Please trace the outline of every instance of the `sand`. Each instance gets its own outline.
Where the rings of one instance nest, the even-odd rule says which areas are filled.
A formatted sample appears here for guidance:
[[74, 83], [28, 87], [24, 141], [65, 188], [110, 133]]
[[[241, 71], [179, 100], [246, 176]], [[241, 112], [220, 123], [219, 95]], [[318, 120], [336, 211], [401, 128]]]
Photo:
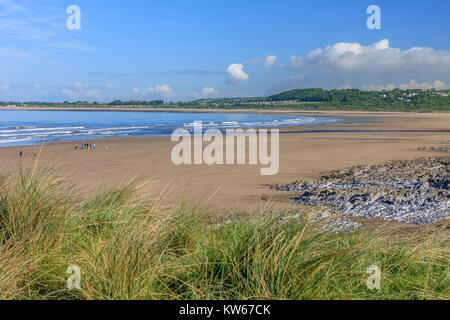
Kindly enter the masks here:
[[[439, 155], [440, 152], [417, 150], [418, 147], [430, 146], [437, 143], [450, 140], [450, 113], [430, 114], [400, 113], [346, 112], [300, 112], [296, 111], [291, 114], [326, 115], [338, 116], [357, 123], [311, 127], [280, 127], [280, 168], [278, 174], [271, 176], [260, 176], [260, 165], [186, 165], [176, 166], [171, 161], [170, 154], [175, 143], [171, 142], [169, 137], [145, 137], [96, 140], [88, 141], [96, 144], [96, 151], [75, 150], [75, 146], [79, 146], [79, 142], [65, 142], [44, 146], [0, 148], [0, 168], [3, 173], [12, 175], [17, 172], [20, 150], [24, 153], [23, 162], [26, 167], [34, 160], [34, 154], [39, 155], [40, 166], [56, 161], [59, 168], [59, 176], [64, 178], [66, 182], [75, 184], [78, 192], [83, 195], [90, 195], [101, 187], [112, 187], [134, 178], [143, 178], [150, 183], [141, 191], [147, 200], [162, 198], [163, 205], [174, 206], [182, 199], [188, 203], [207, 207], [217, 212], [256, 210], [266, 207], [277, 209], [292, 206], [288, 195], [269, 189], [268, 184], [289, 183], [299, 179], [311, 179], [323, 172], [361, 164], [376, 164], [391, 160], [404, 160]], [[352, 130], [357, 132], [304, 132], [304, 131], [325, 130]], [[375, 130], [375, 132], [358, 132], [358, 130]]]

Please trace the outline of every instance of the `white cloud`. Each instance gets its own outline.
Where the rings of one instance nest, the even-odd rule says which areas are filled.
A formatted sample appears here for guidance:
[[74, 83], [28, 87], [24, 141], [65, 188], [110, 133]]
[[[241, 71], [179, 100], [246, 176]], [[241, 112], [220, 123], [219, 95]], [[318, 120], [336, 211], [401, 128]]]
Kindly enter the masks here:
[[254, 65], [259, 65], [264, 67], [267, 68], [271, 66], [275, 65], [276, 61], [279, 58], [275, 55], [270, 55], [265, 58], [259, 58], [255, 59], [245, 62], [245, 64]]
[[373, 85], [375, 84], [367, 85], [366, 84], [362, 86], [362, 89], [366, 91], [375, 91], [392, 90], [396, 88], [395, 85], [393, 85], [389, 84], [385, 86], [386, 85]]
[[437, 80], [432, 83], [425, 82], [423, 83], [418, 83], [415, 79], [411, 79], [408, 84], [403, 84], [398, 87], [403, 90], [408, 89], [419, 89], [426, 90], [435, 89], [439, 90], [448, 88], [450, 87], [443, 82], [438, 80]]
[[237, 80], [248, 80], [249, 76], [248, 74], [243, 71], [243, 65], [241, 64], [232, 64], [228, 66], [227, 71], [230, 76], [234, 79]]
[[90, 89], [85, 92], [87, 93], [85, 93], [87, 97], [97, 99], [101, 97], [101, 91], [98, 89]]
[[202, 88], [201, 96], [202, 95], [204, 97], [209, 97], [216, 96], [220, 93], [217, 90], [211, 87], [205, 86], [207, 87]]
[[114, 86], [112, 84], [108, 83], [103, 86], [106, 88], [111, 88]]
[[267, 67], [266, 68], [271, 66], [274, 65], [277, 59], [277, 56], [273, 55], [271, 55], [267, 57], [266, 58], [263, 65], [265, 66], [263, 67]]
[[79, 40], [72, 40], [68, 39], [67, 29], [63, 23], [68, 16], [63, 12], [53, 6], [46, 6], [44, 11], [43, 6], [36, 1], [0, 0], [0, 32], [2, 36], [2, 43], [6, 40], [19, 41], [34, 41], [28, 45], [21, 44], [21, 48], [33, 47], [29, 54], [35, 57], [45, 57], [49, 48], [54, 48], [66, 50], [93, 51], [97, 50], [97, 47], [90, 45]]
[[386, 90], [394, 90], [395, 89], [395, 85], [391, 84], [387, 84], [386, 86]]
[[33, 88], [37, 90], [41, 89], [41, 85], [39, 83], [35, 83], [33, 86]]
[[142, 96], [146, 96], [150, 94], [151, 93], [156, 93], [164, 97], [165, 98], [170, 98], [175, 96], [175, 92], [173, 90], [169, 85], [165, 84], [166, 85], [156, 85], [155, 87], [151, 86], [141, 89], [137, 88], [133, 88], [133, 93], [136, 94], [141, 94]]
[[22, 6], [18, 4], [14, 1], [10, 0], [0, 0], [0, 7], [1, 5], [3, 10], [3, 14], [8, 13], [12, 13], [20, 11], [25, 11], [26, 9]]
[[144, 96], [149, 94], [155, 92], [155, 89], [151, 86], [141, 89], [138, 89], [138, 92], [142, 93], [143, 96], [144, 94]]
[[175, 95], [174, 91], [171, 89], [169, 85], [157, 85], [155, 89], [156, 92], [161, 94], [162, 96], [167, 97], [171, 97]]
[[386, 90], [390, 91], [396, 89], [394, 88], [399, 88], [403, 90], [412, 89], [420, 89], [425, 90], [436, 89], [438, 90], [450, 88], [450, 86], [441, 81], [437, 80], [431, 83], [427, 82], [419, 83], [414, 79], [411, 79], [408, 83], [402, 84], [397, 86], [393, 84], [381, 85], [373, 85], [375, 84], [367, 85], [363, 85], [361, 89], [368, 91], [379, 91]]
[[62, 94], [63, 94], [68, 97], [72, 99], [76, 99], [79, 98], [80, 95], [79, 92], [76, 91], [72, 89], [64, 88], [60, 90]]
[[290, 60], [291, 67], [315, 71], [334, 71], [357, 72], [369, 74], [378, 74], [384, 72], [414, 71], [421, 72], [450, 71], [450, 51], [441, 50], [437, 50], [427, 47], [415, 47], [405, 50], [390, 47], [388, 38], [371, 45], [365, 46], [358, 43], [338, 43], [332, 46], [328, 46], [324, 49], [317, 49], [310, 52], [304, 56], [292, 56]]
[[449, 85], [446, 85], [444, 82], [437, 80], [433, 83], [433, 88], [440, 90], [441, 89], [449, 88]]
[[415, 47], [403, 49], [391, 47], [388, 38], [371, 44], [365, 45], [357, 43], [348, 43], [342, 42], [311, 51], [302, 56], [292, 56], [290, 60], [290, 77], [286, 76], [278, 82], [272, 84], [266, 93], [271, 94], [291, 89], [302, 88], [320, 87], [325, 89], [338, 88], [344, 84], [348, 84], [354, 88], [360, 88], [364, 85], [382, 91], [381, 85], [389, 89], [397, 87], [401, 84], [409, 84], [409, 79], [420, 79], [420, 82], [428, 82], [434, 86], [435, 78], [446, 83], [450, 83], [450, 50], [442, 50], [426, 47]]
[[352, 88], [351, 85], [347, 84], [344, 84], [346, 85], [342, 85], [342, 86], [338, 88], [342, 90], [348, 89], [351, 89]]
[[102, 93], [100, 89], [101, 88], [96, 88], [91, 86], [87, 84], [84, 84], [80, 82], [74, 82], [74, 83], [59, 90], [61, 91], [59, 92], [71, 99], [99, 99], [102, 97]]

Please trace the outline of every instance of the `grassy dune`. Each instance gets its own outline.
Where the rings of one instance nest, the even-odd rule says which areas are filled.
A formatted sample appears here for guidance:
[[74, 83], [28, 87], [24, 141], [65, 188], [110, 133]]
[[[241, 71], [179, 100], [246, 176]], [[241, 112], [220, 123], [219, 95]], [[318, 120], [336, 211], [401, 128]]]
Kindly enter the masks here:
[[[100, 191], [88, 199], [78, 199], [72, 190], [54, 176], [55, 169], [20, 170], [17, 178], [0, 178], [0, 299], [449, 299], [450, 246], [448, 229], [424, 231], [420, 233], [396, 237], [382, 232], [356, 232], [348, 234], [330, 234], [305, 217], [286, 219], [287, 213], [262, 212], [236, 216], [226, 219], [180, 204], [179, 208], [169, 212], [158, 205], [145, 203], [139, 196], [140, 183], [136, 182], [108, 191]], [[382, 271], [380, 290], [369, 290], [365, 284], [369, 275], [365, 271], [369, 265], [378, 265]], [[81, 290], [66, 289], [67, 267], [75, 264], [81, 269]]]

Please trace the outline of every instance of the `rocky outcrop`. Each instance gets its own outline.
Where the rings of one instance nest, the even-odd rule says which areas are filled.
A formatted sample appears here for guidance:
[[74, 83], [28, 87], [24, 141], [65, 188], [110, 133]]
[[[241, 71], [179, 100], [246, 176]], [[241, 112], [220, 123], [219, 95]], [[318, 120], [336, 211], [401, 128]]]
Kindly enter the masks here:
[[334, 213], [343, 216], [374, 218], [419, 224], [433, 223], [450, 217], [450, 157], [438, 157], [436, 158], [421, 158], [410, 161], [395, 161], [373, 166], [358, 166], [331, 172], [322, 176], [311, 182], [303, 181], [297, 181], [291, 184], [274, 186], [274, 189], [299, 193], [294, 201], [302, 204], [316, 206], [320, 205], [328, 207]]

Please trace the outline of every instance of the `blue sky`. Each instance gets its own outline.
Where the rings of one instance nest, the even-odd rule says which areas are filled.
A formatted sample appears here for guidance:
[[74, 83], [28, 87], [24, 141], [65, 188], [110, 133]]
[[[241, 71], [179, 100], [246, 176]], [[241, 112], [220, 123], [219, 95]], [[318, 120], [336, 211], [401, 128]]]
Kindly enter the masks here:
[[[65, 1], [47, 0], [0, 0], [0, 100], [40, 101], [140, 99], [190, 100], [205, 97], [256, 96], [272, 94], [288, 89], [312, 87], [335, 88], [391, 89], [395, 87], [448, 88], [450, 83], [450, 1], [359, 1], [304, 1], [282, 0], [276, 1], [230, 0], [224, 1], [80, 0]], [[370, 15], [365, 12], [369, 5], [378, 5], [381, 10], [381, 30], [369, 30], [365, 23]], [[81, 11], [81, 30], [68, 30], [65, 24], [70, 15], [65, 12], [69, 5], [77, 5]]]

